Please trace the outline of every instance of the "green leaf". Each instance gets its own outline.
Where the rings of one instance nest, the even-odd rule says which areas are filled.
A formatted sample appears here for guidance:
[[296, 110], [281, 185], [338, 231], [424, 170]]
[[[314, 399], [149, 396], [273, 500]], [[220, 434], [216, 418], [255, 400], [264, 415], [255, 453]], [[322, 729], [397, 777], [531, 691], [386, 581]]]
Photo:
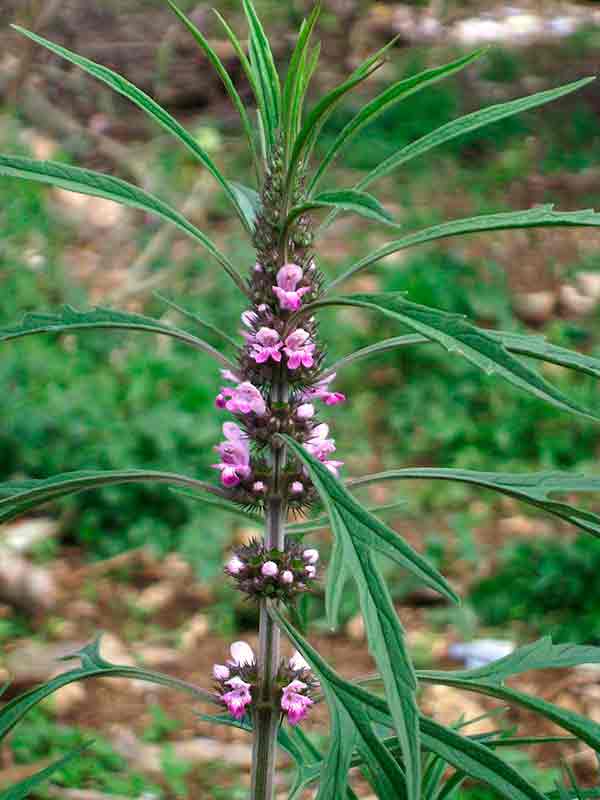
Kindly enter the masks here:
[[449, 122], [397, 151], [385, 160], [360, 181], [355, 188], [362, 189], [377, 179], [388, 174], [403, 164], [420, 155], [451, 140], [498, 121], [552, 101], [581, 88], [593, 81], [595, 77], [588, 77], [556, 88], [536, 93], [504, 103], [492, 105]]
[[348, 775], [357, 738], [357, 731], [353, 721], [343, 705], [339, 701], [334, 692], [328, 692], [328, 685], [325, 684], [324, 689], [328, 694], [327, 698], [330, 717], [329, 748], [324, 760], [320, 776], [319, 789], [315, 800], [333, 800], [348, 791]]
[[74, 654], [60, 660], [80, 659], [81, 666], [62, 673], [44, 684], [8, 701], [0, 710], [0, 742], [32, 707], [65, 685], [94, 677], [121, 677], [144, 681], [180, 690], [199, 700], [217, 705], [220, 704], [215, 695], [191, 684], [161, 673], [157, 673], [141, 668], [113, 664], [103, 659], [100, 653], [100, 637]]
[[225, 500], [212, 497], [202, 496], [185, 490], [171, 489], [172, 492], [193, 501], [202, 503], [222, 510], [240, 518], [249, 523], [264, 525], [264, 517], [258, 514], [250, 512], [231, 502]]
[[229, 184], [236, 197], [239, 206], [245, 218], [248, 229], [252, 232], [255, 230], [257, 218], [261, 210], [262, 206], [260, 195], [253, 189], [237, 182], [229, 182]]
[[515, 650], [507, 656], [477, 669], [463, 671], [464, 675], [470, 678], [481, 679], [501, 685], [508, 678], [535, 669], [545, 669], [556, 668], [563, 669], [584, 664], [600, 664], [600, 647], [570, 644], [553, 644], [551, 637], [545, 637], [539, 640], [519, 648]]
[[[400, 767], [380, 740], [373, 731], [364, 699], [369, 693], [342, 679], [279, 613], [272, 606], [268, 612], [311, 666], [327, 695], [335, 705], [336, 709], [340, 707], [345, 710], [344, 722], [347, 732], [352, 722], [357, 743], [367, 759], [371, 774], [376, 782], [375, 786], [378, 796], [384, 800], [399, 800], [406, 798], [405, 787], [405, 777]], [[341, 765], [342, 759], [339, 750], [331, 751], [337, 765]], [[337, 800], [338, 794], [333, 794], [319, 800]], [[325, 762], [324, 769], [330, 772], [333, 768]]]
[[[178, 312], [186, 318], [192, 321], [197, 325], [209, 331], [228, 342], [230, 345], [236, 349], [239, 347], [239, 343], [232, 338], [218, 327], [202, 319], [195, 313], [185, 308], [173, 300], [168, 298], [158, 291], [152, 292], [156, 298]], [[228, 370], [235, 371], [236, 367], [232, 362], [229, 362]]]
[[[228, 94], [240, 116], [253, 159], [257, 169], [257, 178], [259, 177], [257, 152], [255, 147], [253, 129], [244, 105], [230, 76], [218, 55], [205, 37], [189, 18], [184, 14], [172, 0], [167, 0], [170, 7], [188, 29], [204, 52], [220, 78]], [[230, 182], [229, 187], [235, 192], [234, 186]], [[237, 197], [238, 208], [244, 210], [241, 206]]]
[[285, 229], [289, 229], [290, 225], [299, 217], [312, 211], [331, 207], [351, 212], [387, 225], [391, 224], [396, 226], [394, 219], [379, 202], [375, 197], [366, 193], [353, 190], [341, 190], [322, 193], [308, 201], [291, 209], [286, 222]]
[[355, 71], [347, 80], [322, 97], [309, 113], [299, 133], [294, 142], [290, 159], [287, 182], [288, 193], [293, 186], [296, 175], [301, 162], [306, 163], [309, 159], [312, 148], [320, 130], [327, 119], [341, 99], [356, 86], [365, 80], [381, 66], [381, 62], [373, 62], [368, 69]]
[[281, 88], [270, 45], [261, 23], [251, 0], [242, 0], [250, 31], [249, 49], [250, 55], [250, 62], [254, 72], [256, 85], [258, 86], [264, 107], [264, 122], [270, 149], [275, 145], [275, 134], [281, 120]]
[[504, 212], [454, 220], [421, 230], [385, 245], [364, 257], [329, 284], [328, 291], [351, 276], [391, 254], [413, 246], [452, 236], [496, 230], [502, 230], [535, 227], [600, 227], [600, 214], [591, 209], [568, 212], [555, 211], [552, 203], [522, 211]]
[[61, 759], [56, 761], [47, 767], [14, 785], [0, 794], [0, 800], [25, 800], [33, 790], [37, 788], [56, 772], [78, 757], [90, 745], [88, 744], [69, 753]]
[[288, 151], [299, 130], [304, 97], [313, 67], [313, 61], [309, 55], [309, 47], [312, 34], [320, 13], [320, 4], [316, 4], [308, 19], [303, 22], [289, 65], [284, 86], [282, 102], [283, 126], [286, 139], [286, 151]]
[[124, 329], [141, 331], [170, 336], [186, 344], [211, 356], [229, 369], [236, 367], [217, 350], [207, 343], [188, 333], [143, 315], [98, 307], [89, 311], [80, 312], [66, 304], [59, 313], [27, 313], [21, 322], [15, 325], [0, 328], [0, 342], [40, 333], [59, 333], [95, 329]]
[[216, 247], [208, 238], [181, 214], [153, 195], [121, 179], [90, 170], [51, 161], [40, 161], [18, 156], [0, 155], [0, 175], [24, 179], [57, 186], [66, 190], [87, 195], [100, 197], [156, 215], [174, 224], [189, 236], [200, 242], [205, 249], [212, 254], [243, 292], [247, 293], [243, 280], [229, 260]]
[[17, 25], [11, 25], [15, 30], [61, 57], [79, 67], [117, 92], [130, 100], [191, 151], [207, 169], [224, 190], [243, 220], [235, 195], [227, 182], [205, 150], [200, 146], [194, 137], [163, 108], [149, 96], [120, 75], [105, 67], [96, 63]]
[[421, 671], [417, 670], [418, 679], [424, 682], [448, 686], [494, 697], [507, 702], [525, 707], [537, 714], [543, 716], [590, 746], [596, 751], [600, 750], [600, 725], [593, 721], [571, 711], [563, 709], [544, 700], [505, 686], [487, 678], [479, 678], [475, 675], [471, 677], [467, 671], [461, 672], [447, 672]]
[[342, 524], [350, 531], [354, 540], [363, 544], [366, 549], [371, 549], [381, 553], [395, 562], [426, 584], [453, 602], [458, 602], [458, 597], [446, 580], [431, 565], [428, 561], [415, 551], [395, 532], [367, 511], [329, 471], [300, 445], [289, 437], [281, 435], [295, 456], [306, 465], [332, 521], [332, 529], [335, 535]]
[[189, 477], [173, 473], [143, 470], [125, 470], [121, 471], [84, 471], [65, 473], [41, 480], [20, 480], [0, 484], [0, 524], [19, 516], [25, 511], [50, 501], [72, 494], [109, 485], [145, 482], [164, 483], [174, 485], [185, 486], [212, 493], [220, 496], [224, 494], [220, 489], [209, 484]]
[[[330, 527], [330, 517], [326, 514], [302, 522], [294, 523], [288, 523], [285, 527], [285, 534], [300, 539], [307, 533]], [[380, 514], [397, 509], [406, 505], [407, 501], [403, 500], [397, 502], [369, 507], [365, 507], [369, 513]]]
[[[474, 778], [483, 781], [509, 800], [547, 800], [541, 793], [487, 747], [421, 715], [419, 722], [423, 747]], [[391, 716], [386, 702], [357, 685], [344, 680], [331, 668], [305, 639], [274, 609], [270, 609], [270, 613], [311, 666], [323, 685], [327, 684], [329, 688], [348, 711], [351, 718], [355, 717], [363, 726], [365, 714], [372, 721], [391, 728]], [[393, 798], [403, 797], [401, 784], [397, 784]], [[383, 742], [377, 741], [388, 752]], [[418, 676], [428, 673], [418, 671]]]
[[590, 533], [600, 537], [600, 516], [591, 512], [577, 508], [567, 503], [552, 499], [553, 494], [568, 494], [582, 492], [600, 492], [600, 477], [587, 476], [556, 472], [547, 472], [523, 474], [483, 472], [464, 470], [429, 468], [410, 468], [399, 470], [392, 470], [348, 481], [346, 485], [352, 488], [386, 480], [398, 480], [431, 479], [455, 481], [493, 490], [533, 505]]
[[[340, 599], [346, 576], [351, 575], [357, 586], [369, 647], [381, 674], [404, 758], [408, 800], [419, 799], [421, 780], [415, 677], [405, 643], [405, 636], [386, 585], [374, 560], [373, 552], [379, 545], [379, 537], [386, 542], [386, 554], [403, 564], [408, 560], [409, 568], [431, 585], [431, 578], [438, 576], [424, 560], [403, 543], [401, 560], [396, 555], [397, 548], [387, 548], [392, 532], [393, 542], [400, 543], [401, 539], [374, 517], [355, 500], [323, 465], [289, 437], [284, 437], [290, 449], [307, 469], [329, 515], [336, 543], [328, 575], [326, 604], [330, 624], [335, 624]], [[447, 594], [445, 581], [439, 576], [434, 587]]]
[[[516, 332], [502, 331], [487, 329], [476, 329], [497, 340], [510, 352], [551, 363], [596, 377], [600, 377], [600, 359], [549, 343], [543, 336], [524, 334]], [[417, 344], [432, 344], [431, 339], [417, 334], [410, 334], [384, 340], [360, 349], [344, 357], [327, 368], [323, 373], [325, 377], [358, 360], [402, 347]]]
[[393, 84], [364, 106], [347, 124], [338, 135], [321, 162], [310, 184], [308, 194], [312, 195], [317, 185], [327, 168], [350, 138], [366, 125], [374, 120], [381, 114], [393, 105], [425, 87], [453, 74], [467, 66], [485, 53], [487, 49], [480, 49], [440, 67], [429, 69]]
[[399, 321], [428, 338], [442, 345], [450, 353], [456, 353], [462, 356], [489, 375], [496, 374], [523, 390], [561, 409], [594, 419], [600, 419], [596, 415], [577, 405], [541, 377], [538, 373], [510, 354], [501, 341], [467, 322], [463, 315], [449, 313], [408, 301], [399, 293], [356, 294], [317, 301], [304, 308], [304, 312], [327, 305], [346, 305], [364, 307], [378, 311]]

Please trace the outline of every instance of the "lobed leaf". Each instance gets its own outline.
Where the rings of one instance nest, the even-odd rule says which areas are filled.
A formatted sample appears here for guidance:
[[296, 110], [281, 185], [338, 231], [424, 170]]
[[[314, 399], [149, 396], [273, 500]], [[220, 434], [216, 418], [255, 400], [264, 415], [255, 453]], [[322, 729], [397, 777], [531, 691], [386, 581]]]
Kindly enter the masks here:
[[156, 215], [174, 224], [181, 230], [199, 242], [222, 266], [243, 293], [247, 293], [244, 282], [230, 261], [216, 247], [213, 242], [183, 216], [161, 200], [142, 189], [118, 178], [82, 168], [51, 161], [39, 161], [19, 156], [0, 155], [0, 176], [19, 178], [52, 185], [77, 193], [100, 197]]
[[[510, 800], [546, 800], [545, 796], [487, 747], [421, 715], [419, 720], [422, 746], [440, 757], [448, 763], [477, 780], [481, 780]], [[323, 686], [327, 685], [348, 711], [352, 719], [355, 715], [363, 726], [365, 714], [371, 722], [390, 727], [392, 721], [386, 701], [372, 694], [356, 684], [346, 681], [333, 670], [307, 641], [274, 609], [270, 609], [270, 613], [295, 646], [308, 662], [319, 678]], [[402, 788], [399, 783], [391, 797], [403, 797]], [[417, 675], [427, 674], [419, 671]], [[378, 740], [386, 751], [385, 745]]]
[[99, 329], [122, 329], [142, 331], [169, 336], [209, 355], [229, 369], [236, 369], [229, 360], [209, 344], [186, 332], [140, 314], [109, 309], [98, 307], [89, 311], [80, 312], [66, 304], [59, 313], [27, 313], [21, 323], [11, 326], [0, 328], [0, 342], [40, 333], [69, 333], [82, 330]]
[[600, 227], [600, 214], [592, 209], [568, 212], [555, 211], [552, 203], [522, 211], [504, 212], [454, 220], [437, 225], [415, 232], [381, 247], [360, 260], [331, 282], [328, 287], [328, 291], [360, 271], [389, 255], [419, 244], [453, 236], [487, 231], [534, 227]]
[[485, 53], [487, 49], [480, 49], [440, 67], [432, 68], [392, 84], [376, 97], [364, 106], [347, 124], [338, 135], [322, 160], [311, 181], [308, 192], [310, 197], [315, 190], [318, 183], [328, 167], [348, 140], [366, 125], [373, 121], [391, 106], [427, 86], [453, 74], [467, 66]]
[[576, 526], [596, 536], [600, 536], [600, 516], [589, 511], [578, 509], [569, 503], [551, 499], [554, 494], [565, 494], [600, 491], [600, 477], [578, 475], [556, 472], [547, 472], [524, 474], [482, 472], [478, 471], [430, 468], [410, 468], [399, 470], [393, 470], [350, 480], [345, 485], [349, 487], [365, 486], [370, 483], [388, 480], [400, 480], [427, 479], [455, 481], [497, 491], [539, 508]]
[[[492, 338], [498, 340], [509, 352], [551, 363], [596, 377], [600, 377], [600, 359], [589, 355], [551, 344], [542, 336], [478, 328], [477, 330]], [[419, 334], [411, 334], [383, 340], [360, 349], [344, 357], [330, 366], [321, 375], [325, 377], [358, 360], [402, 347], [417, 344], [431, 344], [432, 340]]]
[[0, 524], [19, 516], [30, 509], [61, 497], [109, 485], [145, 482], [163, 483], [189, 487], [223, 496], [223, 491], [207, 483], [185, 476], [173, 473], [143, 470], [125, 470], [121, 471], [82, 471], [59, 474], [48, 479], [36, 480], [20, 480], [0, 484]]
[[[130, 100], [185, 146], [208, 170], [225, 191], [243, 221], [243, 217], [238, 206], [236, 197], [229, 185], [208, 154], [198, 143], [194, 137], [163, 108], [144, 92], [115, 72], [17, 25], [11, 25], [15, 30], [73, 64], [104, 83], [118, 93]], [[170, 5], [175, 9], [174, 4]]]
[[[420, 798], [421, 780], [415, 674], [405, 644], [405, 635], [387, 588], [373, 557], [373, 550], [378, 547], [377, 537], [381, 536], [386, 542], [390, 542], [390, 530], [369, 513], [346, 491], [323, 465], [289, 437], [283, 437], [291, 450], [308, 471], [331, 519], [331, 525], [336, 541], [328, 574], [326, 605], [330, 623], [335, 624], [341, 595], [347, 576], [351, 575], [357, 586], [370, 650], [379, 668], [404, 757], [407, 798], [411, 800]], [[430, 585], [432, 570], [422, 558], [404, 544], [402, 551], [402, 562], [408, 557], [411, 570], [422, 576], [422, 564], [428, 567], [425, 579]], [[446, 585], [440, 575], [435, 587], [446, 593]], [[394, 559], [394, 550], [387, 552]], [[392, 534], [398, 543], [402, 540]]]
[[463, 315], [449, 313], [408, 301], [399, 293], [383, 293], [379, 294], [356, 294], [317, 301], [305, 307], [305, 311], [329, 305], [346, 305], [364, 307], [378, 311], [399, 321], [431, 340], [440, 344], [450, 353], [456, 353], [462, 356], [489, 375], [496, 374], [523, 390], [561, 409], [594, 419], [600, 418], [591, 412], [579, 406], [545, 380], [536, 372], [511, 354], [501, 341], [484, 330], [469, 324]]
[[100, 653], [100, 637], [72, 655], [60, 660], [79, 659], [81, 663], [79, 667], [63, 672], [46, 683], [8, 701], [0, 710], [0, 742], [32, 707], [62, 687], [71, 683], [96, 677], [122, 677], [149, 682], [183, 691], [198, 700], [220, 705], [214, 694], [173, 677], [141, 668], [113, 664], [103, 659]]
[[[367, 511], [329, 471], [300, 445], [288, 436], [281, 435], [292, 453], [306, 466], [317, 488], [332, 522], [332, 528], [335, 536], [342, 525], [351, 531], [353, 538], [367, 548], [381, 553], [395, 562], [426, 584], [453, 602], [458, 602], [458, 597], [444, 578], [429, 563], [425, 558], [415, 551], [394, 531]], [[355, 480], [351, 485], [358, 485]]]
[[88, 744], [69, 753], [64, 757], [54, 762], [54, 763], [12, 786], [0, 794], [0, 800], [24, 800], [36, 789], [50, 777], [80, 755], [90, 745]]

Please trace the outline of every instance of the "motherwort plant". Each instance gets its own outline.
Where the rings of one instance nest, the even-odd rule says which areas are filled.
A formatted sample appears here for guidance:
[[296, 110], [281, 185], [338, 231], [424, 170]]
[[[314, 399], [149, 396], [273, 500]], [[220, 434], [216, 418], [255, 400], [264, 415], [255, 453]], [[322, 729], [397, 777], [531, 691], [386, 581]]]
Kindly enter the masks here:
[[[377, 562], [382, 556], [452, 602], [459, 600], [449, 583], [418, 552], [355, 499], [352, 490], [375, 482], [422, 479], [456, 481], [503, 493], [599, 536], [600, 516], [554, 496], [600, 490], [600, 478], [549, 472], [526, 475], [430, 468], [406, 468], [348, 479], [327, 421], [327, 409], [347, 399], [335, 389], [335, 375], [348, 364], [393, 349], [431, 343], [446, 349], [450, 358], [465, 358], [487, 373], [564, 410], [596, 420], [598, 415], [567, 398], [533, 368], [532, 359], [599, 376], [600, 360], [553, 345], [539, 337], [480, 328], [461, 316], [417, 304], [401, 293], [340, 294], [341, 287], [349, 278], [406, 248], [461, 234], [513, 228], [557, 226], [600, 226], [600, 215], [592, 211], [560, 212], [550, 206], [457, 219], [397, 237], [331, 276], [322, 273], [317, 237], [342, 211], [397, 232], [398, 225], [366, 188], [411, 160], [457, 137], [587, 86], [589, 78], [468, 114], [400, 148], [351, 188], [321, 189], [333, 161], [355, 134], [393, 105], [464, 68], [482, 56], [481, 50], [391, 84], [358, 110], [317, 161], [314, 155], [321, 128], [338, 104], [376, 72], [390, 53], [390, 44], [364, 61], [345, 81], [309, 105], [306, 98], [319, 58], [319, 44], [312, 44], [319, 8], [302, 24], [283, 82], [279, 76], [267, 37], [250, 0], [242, 0], [249, 28], [247, 49], [221, 16], [217, 16], [239, 59], [255, 101], [256, 112], [247, 110], [233, 81], [209, 41], [171, 0], [166, 0], [216, 70], [240, 116], [256, 176], [253, 189], [225, 177], [196, 139], [154, 100], [114, 72], [23, 29], [17, 30], [126, 96], [194, 155], [201, 167], [209, 171], [253, 243], [256, 255], [253, 264], [237, 265], [183, 215], [153, 195], [118, 178], [61, 163], [0, 155], [0, 175], [45, 183], [131, 206], [169, 221], [208, 252], [238, 287], [246, 301], [238, 343], [225, 355], [194, 334], [146, 316], [103, 308], [80, 312], [67, 306], [58, 313], [29, 314], [18, 324], [0, 329], [0, 341], [38, 334], [105, 328], [144, 331], [169, 337], [212, 356], [224, 379], [214, 404], [222, 419], [223, 440], [215, 446], [215, 483], [168, 472], [137, 470], [81, 472], [0, 484], [0, 522], [68, 494], [117, 483], [160, 482], [216, 495], [221, 506], [264, 519], [264, 536], [229, 553], [224, 572], [260, 611], [259, 645], [255, 653], [245, 641], [232, 643], [229, 659], [215, 653], [212, 690], [202, 689], [167, 676], [105, 662], [96, 643], [77, 653], [81, 665], [0, 708], [0, 738], [37, 702], [66, 683], [96, 676], [127, 676], [173, 686], [217, 707], [212, 721], [241, 728], [253, 736], [252, 800], [272, 800], [277, 751], [281, 748], [296, 763], [297, 775], [288, 797], [299, 798], [306, 787], [316, 786], [318, 800], [357, 797], [351, 784], [358, 769], [378, 798], [410, 800], [453, 798], [465, 779], [482, 782], [509, 800], [540, 800], [547, 796], [500, 756], [502, 746], [537, 743], [497, 729], [484, 736], [469, 736], [463, 726], [447, 727], [420, 713], [417, 701], [419, 681], [479, 692], [537, 712], [595, 751], [600, 751], [600, 724], [505, 685], [508, 678], [528, 670], [600, 662], [600, 649], [535, 642], [488, 666], [464, 671], [420, 671], [413, 668], [403, 629]], [[314, 588], [325, 572], [326, 610], [333, 626], [348, 582], [356, 587], [381, 693], [339, 675], [300, 633], [299, 599]], [[319, 334], [319, 317], [335, 306], [356, 306], [387, 317], [409, 332], [376, 342], [331, 364]], [[327, 704], [331, 737], [322, 753], [301, 726], [320, 700]], [[324, 513], [334, 538], [331, 560], [323, 566], [316, 549], [302, 537], [322, 525]], [[22, 797], [50, 773], [50, 767], [3, 797]], [[567, 799], [580, 796], [573, 780], [551, 795]], [[280, 657], [281, 631], [296, 648], [291, 660]], [[301, 523], [292, 520], [299, 511], [309, 519]]]

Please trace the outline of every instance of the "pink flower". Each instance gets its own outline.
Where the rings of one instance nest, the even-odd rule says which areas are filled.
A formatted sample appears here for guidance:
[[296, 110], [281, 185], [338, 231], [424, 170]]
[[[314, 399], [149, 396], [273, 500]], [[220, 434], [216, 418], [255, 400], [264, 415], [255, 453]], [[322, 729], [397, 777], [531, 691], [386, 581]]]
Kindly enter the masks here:
[[312, 387], [305, 391], [303, 395], [305, 399], [320, 399], [324, 401], [326, 405], [336, 405], [345, 401], [345, 395], [339, 392], [333, 392], [329, 391], [328, 386], [335, 378], [337, 374], [333, 373], [332, 374], [318, 382]]
[[226, 571], [231, 575], [239, 575], [244, 569], [246, 565], [243, 561], [236, 556], [233, 556], [229, 561], [226, 566]]
[[282, 583], [289, 585], [293, 583], [294, 579], [294, 577], [293, 573], [289, 570], [284, 570], [281, 574], [280, 578], [281, 578]]
[[315, 413], [315, 409], [313, 403], [302, 403], [296, 410], [296, 417], [301, 420], [311, 419]]
[[277, 286], [273, 286], [272, 288], [279, 301], [281, 309], [296, 311], [301, 307], [301, 299], [303, 295], [310, 291], [310, 287], [296, 288], [303, 275], [302, 269], [297, 264], [286, 264], [277, 272]]
[[226, 440], [215, 448], [221, 457], [221, 461], [212, 467], [221, 471], [221, 481], [225, 487], [232, 487], [238, 485], [242, 479], [248, 478], [251, 474], [250, 463], [250, 455], [248, 443], [239, 427], [233, 423], [223, 423], [223, 430]]
[[294, 481], [291, 485], [290, 490], [292, 494], [300, 494], [304, 491], [304, 487], [302, 483], [299, 481]]
[[263, 576], [268, 577], [273, 577], [277, 575], [279, 571], [279, 569], [276, 563], [272, 561], [267, 561], [262, 565], [261, 572]]
[[261, 364], [267, 362], [270, 358], [277, 363], [281, 361], [281, 350], [283, 344], [277, 331], [271, 328], [262, 326], [255, 335], [251, 347], [250, 354], [257, 364]]
[[319, 560], [319, 552], [315, 549], [307, 549], [303, 551], [302, 557], [307, 563], [312, 565], [316, 564]]
[[316, 570], [315, 566], [309, 564], [305, 567], [305, 571], [306, 575], [310, 578], [314, 578], [316, 574]]
[[238, 675], [225, 682], [232, 687], [232, 690], [222, 695], [222, 699], [225, 703], [229, 712], [235, 719], [239, 720], [244, 717], [246, 708], [252, 701], [252, 697], [250, 692], [251, 684], [244, 682]]
[[303, 329], [299, 328], [286, 338], [284, 351], [288, 359], [287, 364], [288, 368], [292, 370], [297, 369], [301, 364], [308, 369], [314, 365], [314, 361], [313, 354], [315, 350], [315, 345], [310, 342], [310, 334]]
[[221, 681], [227, 680], [230, 676], [230, 672], [229, 668], [225, 665], [217, 664], [213, 664], [213, 676], [216, 680]]
[[314, 428], [309, 439], [304, 445], [306, 450], [317, 459], [322, 462], [325, 467], [336, 476], [338, 476], [338, 469], [343, 465], [343, 461], [328, 459], [328, 456], [336, 450], [335, 443], [333, 439], [328, 438], [329, 430], [328, 426], [324, 422]]
[[230, 647], [230, 651], [232, 659], [230, 663], [234, 666], [240, 667], [251, 666], [255, 663], [255, 656], [251, 647], [245, 641], [235, 641]]
[[303, 720], [306, 716], [310, 707], [314, 704], [314, 701], [300, 692], [308, 687], [306, 684], [298, 680], [294, 680], [287, 686], [282, 689], [281, 709], [287, 713], [288, 722], [292, 725], [296, 725]]
[[225, 408], [233, 413], [244, 414], [252, 412], [259, 416], [264, 416], [266, 412], [266, 405], [261, 393], [251, 382], [245, 381], [233, 389], [227, 387], [222, 389], [220, 394], [217, 399], [223, 396], [227, 398], [225, 402]]
[[266, 491], [266, 487], [263, 481], [257, 481], [253, 484], [252, 488], [254, 492], [258, 494], [262, 494]]

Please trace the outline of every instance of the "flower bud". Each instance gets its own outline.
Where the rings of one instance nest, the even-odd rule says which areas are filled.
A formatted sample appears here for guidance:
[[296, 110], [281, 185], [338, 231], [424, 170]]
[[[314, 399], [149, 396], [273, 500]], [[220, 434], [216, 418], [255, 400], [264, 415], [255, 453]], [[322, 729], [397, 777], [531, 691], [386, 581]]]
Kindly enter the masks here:
[[287, 584], [289, 585], [293, 583], [294, 579], [293, 573], [289, 570], [286, 570], [281, 573], [281, 579], [282, 583]]
[[305, 567], [305, 571], [306, 575], [310, 578], [314, 578], [316, 574], [316, 568], [310, 564]]
[[298, 672], [310, 669], [310, 667], [308, 663], [301, 654], [296, 650], [293, 655], [289, 660], [288, 665], [292, 670]]
[[311, 419], [315, 413], [315, 409], [313, 403], [303, 403], [297, 408], [296, 413], [296, 417], [300, 420], [304, 420]]
[[260, 494], [264, 493], [266, 489], [265, 483], [261, 481], [257, 481], [253, 484], [252, 488], [255, 493]]
[[299, 481], [294, 481], [291, 485], [290, 490], [292, 494], [301, 494], [304, 490], [304, 488], [303, 484]]
[[251, 666], [255, 663], [255, 656], [251, 647], [245, 641], [235, 641], [230, 647], [230, 651], [233, 663], [238, 667]]
[[227, 564], [226, 566], [226, 570], [229, 574], [234, 575], [239, 575], [244, 569], [246, 565], [243, 561], [236, 556], [233, 556]]
[[267, 561], [262, 565], [261, 572], [263, 576], [268, 577], [273, 577], [277, 575], [279, 571], [279, 569], [276, 563], [272, 561]]
[[316, 564], [319, 560], [319, 552], [315, 549], [308, 549], [303, 551], [303, 558], [305, 562], [312, 565]]
[[227, 680], [230, 676], [230, 672], [229, 668], [225, 665], [218, 664], [214, 664], [213, 669], [213, 676], [216, 680], [221, 681]]

